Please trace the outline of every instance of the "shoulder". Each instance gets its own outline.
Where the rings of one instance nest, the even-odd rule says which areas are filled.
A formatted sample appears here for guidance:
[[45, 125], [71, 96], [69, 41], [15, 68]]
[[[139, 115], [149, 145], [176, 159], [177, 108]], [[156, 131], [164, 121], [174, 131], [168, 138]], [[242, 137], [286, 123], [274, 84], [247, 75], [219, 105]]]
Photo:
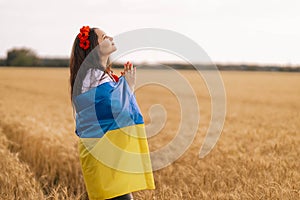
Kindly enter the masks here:
[[91, 69], [91, 74], [92, 72], [95, 76], [96, 77], [101, 77], [104, 73], [104, 71], [96, 68], [92, 68], [94, 69]]
[[85, 81], [90, 82], [90, 80], [99, 80], [104, 74], [104, 72], [102, 70], [94, 68], [91, 68], [87, 70], [84, 80], [87, 80]]
[[97, 77], [102, 76], [104, 73], [104, 71], [96, 68], [91, 68], [87, 70], [86, 77], [88, 76]]

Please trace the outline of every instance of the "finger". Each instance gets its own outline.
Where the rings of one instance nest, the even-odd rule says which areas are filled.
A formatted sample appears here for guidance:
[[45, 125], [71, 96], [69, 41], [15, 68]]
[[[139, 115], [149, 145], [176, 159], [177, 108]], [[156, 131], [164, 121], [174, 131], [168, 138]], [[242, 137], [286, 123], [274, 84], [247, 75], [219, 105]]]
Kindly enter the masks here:
[[128, 66], [126, 62], [124, 65], [124, 70], [125, 72], [128, 71]]
[[128, 63], [127, 66], [127, 71], [130, 70], [130, 67]]
[[135, 76], [136, 72], [136, 67], [133, 67], [133, 73]]

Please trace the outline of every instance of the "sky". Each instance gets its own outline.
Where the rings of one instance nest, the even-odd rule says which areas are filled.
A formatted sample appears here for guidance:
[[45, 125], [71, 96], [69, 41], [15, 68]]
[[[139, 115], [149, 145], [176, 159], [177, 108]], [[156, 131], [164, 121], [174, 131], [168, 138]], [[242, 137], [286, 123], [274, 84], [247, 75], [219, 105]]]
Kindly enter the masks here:
[[[24, 0], [0, 0], [0, 23], [1, 27], [0, 38], [0, 57], [5, 58], [8, 50], [17, 47], [27, 47], [33, 49], [40, 57], [69, 57], [74, 39], [83, 25], [88, 25], [92, 27], [99, 27], [109, 35], [113, 36], [129, 31], [141, 28], [161, 28], [171, 30], [184, 35], [194, 41], [203, 48], [214, 63], [248, 63], [294, 65], [300, 64], [300, 0], [170, 0], [163, 0], [157, 1], [151, 0], [89, 0], [85, 1], [73, 0]], [[167, 60], [178, 59], [174, 56], [159, 52], [143, 51], [131, 59], [140, 59], [139, 61]]]

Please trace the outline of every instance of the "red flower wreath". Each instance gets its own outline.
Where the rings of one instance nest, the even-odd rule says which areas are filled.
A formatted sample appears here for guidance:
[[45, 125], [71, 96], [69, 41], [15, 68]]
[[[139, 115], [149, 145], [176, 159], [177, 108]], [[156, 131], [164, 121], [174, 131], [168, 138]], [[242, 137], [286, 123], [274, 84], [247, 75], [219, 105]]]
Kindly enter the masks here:
[[83, 26], [80, 30], [80, 32], [77, 37], [79, 38], [80, 42], [79, 46], [83, 49], [86, 50], [90, 47], [90, 41], [88, 40], [90, 29], [90, 27], [88, 26]]

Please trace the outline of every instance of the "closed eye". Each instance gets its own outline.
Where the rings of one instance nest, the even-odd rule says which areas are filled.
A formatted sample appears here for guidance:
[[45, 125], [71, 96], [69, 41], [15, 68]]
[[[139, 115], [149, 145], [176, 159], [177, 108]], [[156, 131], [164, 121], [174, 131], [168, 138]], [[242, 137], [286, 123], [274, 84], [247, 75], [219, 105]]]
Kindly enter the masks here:
[[107, 39], [111, 40], [112, 38], [112, 37], [105, 35], [104, 34], [103, 40], [106, 39]]
[[108, 36], [105, 34], [103, 34], [102, 37], [102, 41], [106, 40], [104, 39], [109, 39], [111, 42], [113, 39], [113, 38], [109, 36]]

